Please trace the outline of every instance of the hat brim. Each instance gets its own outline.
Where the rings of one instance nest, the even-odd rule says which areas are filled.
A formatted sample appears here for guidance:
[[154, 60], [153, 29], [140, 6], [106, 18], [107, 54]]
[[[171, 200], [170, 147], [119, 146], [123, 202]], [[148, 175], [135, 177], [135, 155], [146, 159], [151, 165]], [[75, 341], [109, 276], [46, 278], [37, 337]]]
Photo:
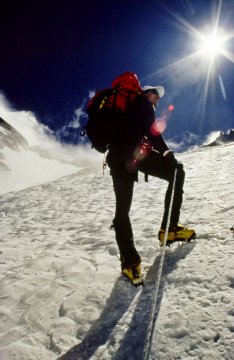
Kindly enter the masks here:
[[160, 98], [164, 96], [165, 91], [163, 86], [144, 86], [142, 89], [144, 93], [147, 93], [151, 91], [157, 91], [158, 94]]

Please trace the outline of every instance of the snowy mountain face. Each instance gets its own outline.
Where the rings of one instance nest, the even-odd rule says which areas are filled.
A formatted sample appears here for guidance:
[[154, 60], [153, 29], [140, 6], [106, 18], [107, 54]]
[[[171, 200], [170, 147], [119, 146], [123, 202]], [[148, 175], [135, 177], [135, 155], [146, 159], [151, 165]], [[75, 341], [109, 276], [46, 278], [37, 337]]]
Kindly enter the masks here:
[[91, 160], [89, 149], [82, 148], [76, 149], [67, 149], [61, 145], [46, 139], [42, 145], [30, 145], [23, 135], [1, 117], [0, 119], [0, 194], [1, 194], [11, 191], [21, 190], [29, 186], [45, 183], [59, 178], [66, 175], [74, 173], [88, 167], [95, 162], [95, 159]]
[[195, 134], [188, 131], [185, 131], [180, 134], [175, 135], [166, 141], [167, 143], [173, 151], [177, 152], [184, 152], [189, 150], [193, 150], [199, 147], [216, 146], [227, 144], [234, 142], [234, 130], [230, 129], [225, 133], [216, 131], [211, 133], [206, 136], [200, 136]]
[[4, 145], [12, 148], [13, 149], [18, 149], [20, 145], [21, 146], [24, 147], [28, 147], [28, 144], [25, 138], [9, 124], [0, 117], [0, 130], [1, 142], [0, 146], [2, 149]]
[[7, 165], [3, 162], [4, 160], [4, 156], [1, 151], [5, 148], [8, 148], [13, 151], [18, 152], [22, 149], [29, 149], [29, 146], [25, 138], [17, 131], [10, 125], [0, 117], [0, 160], [3, 160], [3, 161], [0, 161], [0, 170], [4, 170], [3, 169], [7, 170], [8, 169]]
[[234, 142], [234, 129], [232, 129], [225, 133], [224, 132], [220, 132], [219, 136], [212, 142], [209, 144], [204, 146], [217, 146]]
[[[0, 359], [47, 360], [61, 359], [66, 360], [144, 360], [147, 347], [150, 360], [222, 360], [234, 360], [234, 265], [233, 261], [234, 221], [234, 170], [233, 166], [234, 144], [224, 146], [205, 148], [177, 155], [178, 159], [183, 162], [186, 173], [183, 204], [181, 214], [181, 222], [195, 228], [197, 233], [197, 239], [188, 244], [175, 244], [165, 250], [162, 276], [158, 278], [163, 249], [158, 246], [157, 234], [161, 221], [166, 184], [161, 180], [150, 177], [148, 183], [144, 183], [144, 177], [139, 174], [139, 182], [135, 184], [134, 198], [130, 215], [134, 231], [136, 247], [141, 254], [145, 286], [135, 288], [121, 274], [114, 234], [110, 227], [114, 214], [114, 197], [108, 169], [102, 176], [100, 160], [99, 168], [68, 175], [55, 181], [0, 195], [0, 232], [1, 236], [0, 261]], [[157, 286], [159, 289], [152, 321], [151, 311]]]

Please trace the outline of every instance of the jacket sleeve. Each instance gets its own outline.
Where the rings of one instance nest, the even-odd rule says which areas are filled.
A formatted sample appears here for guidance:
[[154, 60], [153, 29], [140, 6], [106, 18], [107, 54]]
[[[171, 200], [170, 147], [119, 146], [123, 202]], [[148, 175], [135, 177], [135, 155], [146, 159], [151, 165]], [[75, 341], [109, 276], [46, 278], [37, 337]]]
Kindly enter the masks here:
[[133, 105], [132, 111], [132, 115], [139, 130], [139, 140], [146, 136], [156, 150], [163, 154], [167, 150], [169, 150], [161, 133], [153, 134], [152, 130], [152, 126], [155, 121], [155, 114], [154, 109], [152, 105], [144, 95], [139, 95]]

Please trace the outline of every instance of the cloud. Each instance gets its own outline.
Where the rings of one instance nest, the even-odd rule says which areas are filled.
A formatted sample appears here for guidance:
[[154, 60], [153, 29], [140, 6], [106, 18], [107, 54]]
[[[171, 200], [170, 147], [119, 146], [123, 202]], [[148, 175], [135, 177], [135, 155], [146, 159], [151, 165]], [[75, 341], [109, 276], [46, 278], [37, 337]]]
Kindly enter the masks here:
[[[89, 166], [97, 163], [100, 158], [100, 154], [93, 150], [90, 145], [76, 145], [64, 144], [58, 141], [57, 133], [55, 133], [39, 121], [34, 113], [27, 111], [19, 111], [14, 109], [6, 98], [3, 93], [0, 92], [0, 115], [3, 119], [17, 130], [27, 141], [30, 147], [35, 148], [39, 148], [51, 153], [60, 154], [64, 159], [67, 155], [67, 159], [69, 158], [79, 165], [85, 165]], [[69, 126], [77, 131], [77, 130], [80, 125], [80, 118], [83, 113], [82, 107], [75, 111], [75, 115]], [[65, 127], [62, 131], [66, 131]], [[69, 130], [68, 125], [67, 126], [67, 130]]]
[[86, 108], [88, 100], [92, 98], [95, 94], [95, 91], [91, 90], [92, 91], [89, 91], [88, 99], [84, 98], [81, 105], [76, 109], [75, 108], [74, 114], [71, 120], [60, 129], [56, 131], [56, 136], [60, 139], [66, 139], [66, 138], [74, 143], [84, 144], [85, 143], [87, 139], [84, 137], [80, 136], [80, 132], [83, 130], [87, 120]]
[[171, 138], [166, 140], [168, 147], [175, 152], [181, 152], [194, 149], [198, 147], [203, 143], [203, 139], [201, 136], [188, 131], [186, 131], [178, 135], [176, 135]]
[[61, 129], [57, 130], [55, 134], [57, 138], [63, 140], [67, 140], [72, 143], [79, 144], [83, 144], [88, 140], [84, 137], [80, 136], [80, 133], [83, 129], [85, 125], [87, 117], [86, 113], [84, 112], [83, 105], [82, 106], [78, 108], [74, 111], [74, 115], [71, 121], [64, 125]]

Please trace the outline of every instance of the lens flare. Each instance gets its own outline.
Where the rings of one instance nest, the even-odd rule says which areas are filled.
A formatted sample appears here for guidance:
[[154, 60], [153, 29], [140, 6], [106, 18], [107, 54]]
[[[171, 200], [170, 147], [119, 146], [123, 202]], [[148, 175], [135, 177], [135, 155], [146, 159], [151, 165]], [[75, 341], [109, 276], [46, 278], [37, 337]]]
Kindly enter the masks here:
[[162, 134], [166, 129], [168, 120], [169, 120], [172, 114], [172, 112], [174, 109], [174, 105], [170, 104], [167, 109], [162, 112], [158, 118], [157, 117], [151, 127], [151, 131], [152, 135], [156, 136]]
[[159, 118], [152, 124], [151, 129], [151, 131], [152, 135], [156, 136], [161, 134], [165, 131], [166, 127], [166, 122], [164, 118]]

